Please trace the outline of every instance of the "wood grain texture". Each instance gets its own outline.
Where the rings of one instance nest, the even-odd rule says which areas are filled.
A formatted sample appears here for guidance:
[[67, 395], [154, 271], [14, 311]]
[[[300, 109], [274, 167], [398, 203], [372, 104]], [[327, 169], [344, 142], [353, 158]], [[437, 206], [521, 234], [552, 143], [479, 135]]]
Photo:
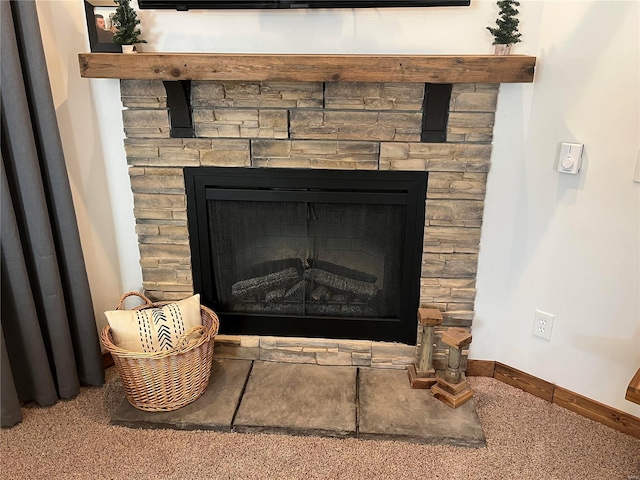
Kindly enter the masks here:
[[458, 394], [454, 395], [447, 392], [443, 389], [437, 384], [431, 388], [431, 392], [434, 397], [439, 400], [443, 402], [452, 408], [456, 408], [466, 402], [472, 398], [473, 394], [472, 390], [468, 389]]
[[443, 321], [442, 313], [438, 309], [432, 308], [418, 308], [418, 324], [425, 326], [437, 326], [442, 325]]
[[631, 381], [628, 387], [626, 392], [625, 399], [635, 403], [640, 404], [640, 368]]
[[521, 371], [503, 364], [496, 362], [495, 369], [494, 378], [503, 382], [521, 389], [525, 391], [548, 401], [552, 401], [554, 389], [553, 384]]
[[590, 419], [640, 439], [640, 418], [631, 415], [595, 401], [560, 387], [556, 386], [553, 401], [556, 404]]
[[487, 360], [475, 360], [469, 359], [467, 366], [466, 375], [469, 376], [494, 377], [495, 367], [496, 362]]
[[434, 370], [433, 377], [419, 377], [416, 370], [415, 365], [409, 365], [407, 368], [409, 380], [412, 389], [430, 389], [437, 381]]
[[472, 340], [472, 336], [470, 332], [460, 327], [450, 327], [442, 332], [441, 341], [447, 345], [451, 347], [457, 348], [461, 349], [470, 344]]
[[462, 83], [533, 83], [536, 57], [524, 55], [497, 56], [491, 55], [303, 55], [291, 54], [217, 54], [195, 53], [142, 53], [127, 55], [116, 53], [82, 53], [78, 55], [81, 75], [85, 78], [108, 78], [174, 80], [233, 80], [256, 81], [377, 82]]

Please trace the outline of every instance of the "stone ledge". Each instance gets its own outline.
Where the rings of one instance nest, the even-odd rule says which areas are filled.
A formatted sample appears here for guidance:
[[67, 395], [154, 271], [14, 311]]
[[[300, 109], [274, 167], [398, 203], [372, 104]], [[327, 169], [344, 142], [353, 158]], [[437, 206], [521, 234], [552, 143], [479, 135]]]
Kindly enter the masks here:
[[216, 347], [214, 353], [215, 357], [226, 358], [259, 359], [267, 361], [332, 365], [373, 366], [379, 368], [403, 368], [416, 360], [416, 347], [397, 343], [381, 342], [374, 342], [365, 340], [327, 339], [291, 337], [269, 337], [218, 335], [216, 339]]
[[[359, 340], [326, 339], [308, 338], [266, 337], [223, 334], [216, 336], [214, 354], [215, 358], [260, 360], [270, 362], [327, 365], [346, 365], [399, 370], [417, 362], [417, 346], [394, 343]], [[434, 356], [434, 367], [439, 370], [445, 370], [447, 363], [447, 346], [440, 341], [442, 327], [436, 330], [435, 342], [437, 346]], [[462, 368], [466, 370], [468, 351], [464, 349], [461, 361]], [[340, 350], [331, 347], [323, 348], [317, 345], [327, 346], [339, 344]], [[363, 345], [368, 345], [368, 349], [363, 352]], [[469, 325], [455, 325], [467, 327]]]

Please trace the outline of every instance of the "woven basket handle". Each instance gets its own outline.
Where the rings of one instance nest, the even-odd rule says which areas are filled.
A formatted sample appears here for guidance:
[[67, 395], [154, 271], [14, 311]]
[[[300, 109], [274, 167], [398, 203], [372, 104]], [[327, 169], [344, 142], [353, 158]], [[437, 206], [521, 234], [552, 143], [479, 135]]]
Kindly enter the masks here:
[[188, 331], [182, 334], [178, 340], [177, 345], [170, 351], [173, 353], [180, 353], [191, 348], [192, 344], [198, 341], [198, 338], [190, 340], [189, 341], [189, 337], [195, 333], [199, 333], [202, 335], [206, 332], [206, 328], [202, 325], [198, 325], [193, 327]]
[[124, 304], [124, 302], [128, 297], [132, 296], [136, 296], [143, 300], [144, 300], [146, 305], [152, 305], [152, 301], [149, 298], [139, 292], [131, 291], [122, 295], [118, 304], [116, 307], [116, 310], [121, 310]]

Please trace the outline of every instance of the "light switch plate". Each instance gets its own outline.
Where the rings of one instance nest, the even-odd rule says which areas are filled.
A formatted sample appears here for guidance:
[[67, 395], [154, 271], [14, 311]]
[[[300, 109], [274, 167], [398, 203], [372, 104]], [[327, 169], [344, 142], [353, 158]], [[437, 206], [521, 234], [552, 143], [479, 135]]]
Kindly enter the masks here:
[[580, 171], [582, 160], [582, 156], [584, 145], [575, 143], [562, 143], [557, 170], [563, 173], [576, 174]]

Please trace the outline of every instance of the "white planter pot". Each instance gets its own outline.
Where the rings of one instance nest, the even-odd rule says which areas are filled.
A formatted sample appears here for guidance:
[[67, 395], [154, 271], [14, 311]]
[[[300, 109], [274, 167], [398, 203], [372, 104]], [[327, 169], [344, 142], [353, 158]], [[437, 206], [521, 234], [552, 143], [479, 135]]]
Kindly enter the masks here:
[[135, 45], [122, 45], [122, 52], [126, 54], [130, 54], [135, 53], [137, 52], [136, 47]]
[[495, 50], [494, 54], [497, 55], [510, 55], [512, 46], [511, 44], [495, 44]]

